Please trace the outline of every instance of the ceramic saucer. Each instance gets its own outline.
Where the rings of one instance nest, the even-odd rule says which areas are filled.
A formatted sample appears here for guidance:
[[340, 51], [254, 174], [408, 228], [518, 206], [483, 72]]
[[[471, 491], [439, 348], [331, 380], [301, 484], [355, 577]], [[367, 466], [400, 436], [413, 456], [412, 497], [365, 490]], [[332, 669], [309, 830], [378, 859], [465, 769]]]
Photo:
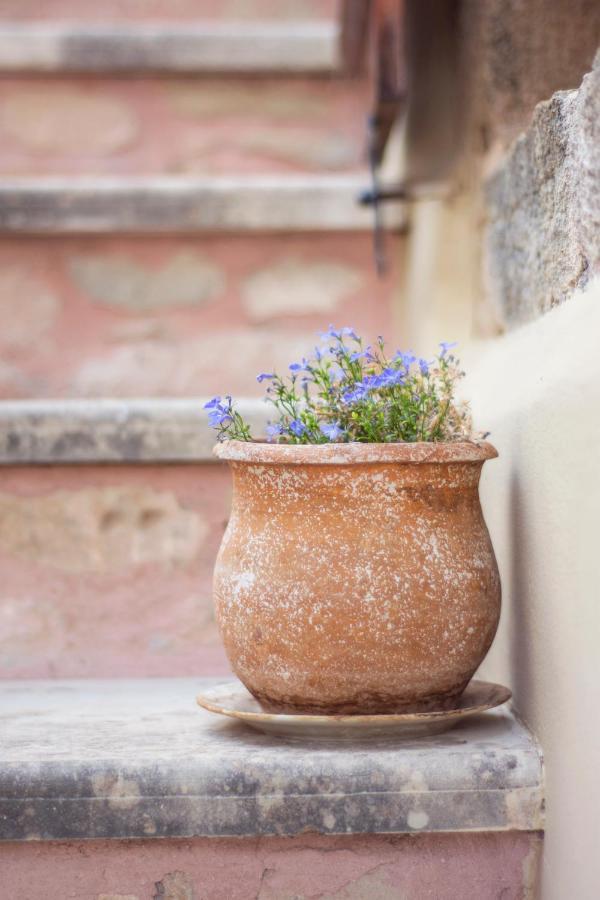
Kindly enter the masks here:
[[500, 706], [510, 699], [511, 691], [504, 686], [488, 682], [475, 680], [469, 683], [454, 709], [422, 712], [374, 715], [322, 715], [266, 712], [240, 682], [235, 681], [209, 688], [197, 696], [197, 703], [209, 711], [236, 719], [261, 732], [290, 739], [303, 739], [337, 741], [358, 740], [379, 738], [414, 739], [444, 732], [466, 718]]

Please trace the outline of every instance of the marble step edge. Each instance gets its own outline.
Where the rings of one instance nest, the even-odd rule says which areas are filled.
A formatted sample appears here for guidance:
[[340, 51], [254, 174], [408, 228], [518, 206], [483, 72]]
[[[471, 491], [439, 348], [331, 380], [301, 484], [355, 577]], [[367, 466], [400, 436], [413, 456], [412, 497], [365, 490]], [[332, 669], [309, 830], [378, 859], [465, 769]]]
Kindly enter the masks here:
[[0, 749], [0, 840], [35, 841], [59, 839], [205, 837], [320, 834], [361, 834], [506, 831], [542, 831], [544, 798], [542, 757], [536, 740], [506, 707], [466, 721], [445, 734], [404, 743], [363, 742], [335, 745], [311, 742], [290, 743], [256, 733], [198, 708], [193, 699], [207, 680], [189, 679], [119, 679], [72, 681], [10, 681], [0, 684], [0, 711], [4, 734]]
[[[216, 433], [208, 424], [203, 398], [82, 399], [46, 400], [0, 400], [0, 465], [123, 463], [215, 462], [212, 452]], [[262, 434], [270, 413], [269, 406], [261, 400], [242, 398], [236, 405], [257, 436]]]
[[181, 23], [167, 22], [103, 25], [90, 25], [67, 21], [54, 23], [41, 21], [25, 23], [2, 21], [0, 25], [0, 73], [124, 73], [155, 72], [201, 74], [250, 74], [315, 75], [336, 73], [341, 69], [339, 24], [333, 21], [308, 21], [282, 22], [272, 21], [213, 23], [209, 22]]
[[[24, 177], [0, 178], [0, 234], [22, 234], [193, 233], [369, 231], [373, 228], [373, 212], [358, 203], [358, 196], [369, 184], [369, 174], [359, 172], [348, 175], [315, 174], [253, 175], [202, 177], [174, 176], [130, 176]], [[386, 227], [398, 230], [405, 225], [405, 207], [394, 203], [384, 211]]]

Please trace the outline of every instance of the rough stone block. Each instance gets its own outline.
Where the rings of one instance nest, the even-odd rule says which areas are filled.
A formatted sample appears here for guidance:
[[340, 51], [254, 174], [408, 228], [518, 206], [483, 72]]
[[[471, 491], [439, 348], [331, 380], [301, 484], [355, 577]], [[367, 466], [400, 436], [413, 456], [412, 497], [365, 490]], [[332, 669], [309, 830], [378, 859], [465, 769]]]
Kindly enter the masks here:
[[510, 326], [529, 320], [565, 300], [600, 271], [600, 56], [594, 70], [586, 76], [578, 90], [558, 93], [550, 100], [537, 106], [529, 129], [517, 140], [508, 157], [488, 183], [487, 194], [489, 221], [487, 232], [487, 265], [490, 291], [504, 322]]

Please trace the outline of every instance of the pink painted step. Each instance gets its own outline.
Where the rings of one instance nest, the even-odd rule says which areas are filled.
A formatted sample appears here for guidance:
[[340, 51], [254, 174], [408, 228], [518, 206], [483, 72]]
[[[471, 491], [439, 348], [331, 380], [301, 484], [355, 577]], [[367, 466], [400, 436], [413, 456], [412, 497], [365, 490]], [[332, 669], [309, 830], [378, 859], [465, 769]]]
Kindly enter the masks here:
[[[213, 618], [211, 592], [212, 568], [229, 512], [230, 473], [217, 463], [179, 465], [75, 465], [0, 467], [0, 673], [2, 678], [144, 676], [225, 673], [228, 668]], [[198, 402], [198, 429], [204, 425]]]
[[105, 0], [100, 4], [94, 0], [0, 0], [0, 19], [19, 21], [59, 21], [64, 20], [93, 23], [106, 22], [138, 22], [166, 20], [171, 21], [281, 19], [285, 20], [314, 19], [334, 19], [338, 9], [338, 0]]
[[529, 885], [533, 881], [542, 840], [536, 835], [528, 832], [437, 834], [409, 836], [361, 836], [273, 838], [59, 842], [4, 844], [0, 851], [8, 896], [39, 900], [48, 900], [48, 896], [97, 898], [101, 900], [140, 900], [151, 897], [204, 898], [208, 900], [283, 900], [287, 898], [310, 898], [314, 900], [427, 900], [432, 897], [456, 900], [520, 900], [531, 895]]
[[352, 172], [364, 166], [364, 125], [368, 101], [366, 83], [321, 78], [288, 80], [264, 78], [254, 80], [230, 78], [97, 78], [59, 77], [41, 80], [30, 75], [0, 79], [0, 171], [4, 177], [15, 175], [198, 175], [293, 172]]
[[[392, 307], [397, 273], [395, 265], [383, 281], [375, 275], [370, 233], [347, 233], [144, 236], [5, 236], [0, 243], [0, 398], [34, 397], [189, 396], [227, 391], [250, 396], [258, 394], [257, 372], [284, 367], [310, 350], [318, 339], [316, 334], [331, 322], [351, 325], [371, 340], [380, 333], [392, 336]], [[390, 261], [398, 255], [397, 243], [390, 239]]]

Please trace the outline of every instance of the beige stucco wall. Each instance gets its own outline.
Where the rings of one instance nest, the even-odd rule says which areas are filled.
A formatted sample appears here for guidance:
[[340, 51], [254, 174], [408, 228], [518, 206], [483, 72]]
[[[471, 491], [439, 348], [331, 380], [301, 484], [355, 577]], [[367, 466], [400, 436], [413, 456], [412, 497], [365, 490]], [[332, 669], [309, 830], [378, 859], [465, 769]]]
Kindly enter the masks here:
[[489, 430], [501, 457], [485, 465], [481, 491], [484, 510], [497, 555], [503, 582], [503, 612], [497, 639], [482, 669], [482, 676], [511, 685], [517, 707], [540, 740], [547, 764], [547, 828], [543, 861], [542, 900], [596, 900], [600, 890], [600, 856], [597, 845], [600, 828], [600, 675], [599, 671], [600, 609], [600, 284], [597, 280], [587, 291], [526, 326], [501, 337], [468, 345], [461, 355], [468, 371], [466, 387], [478, 425]]

